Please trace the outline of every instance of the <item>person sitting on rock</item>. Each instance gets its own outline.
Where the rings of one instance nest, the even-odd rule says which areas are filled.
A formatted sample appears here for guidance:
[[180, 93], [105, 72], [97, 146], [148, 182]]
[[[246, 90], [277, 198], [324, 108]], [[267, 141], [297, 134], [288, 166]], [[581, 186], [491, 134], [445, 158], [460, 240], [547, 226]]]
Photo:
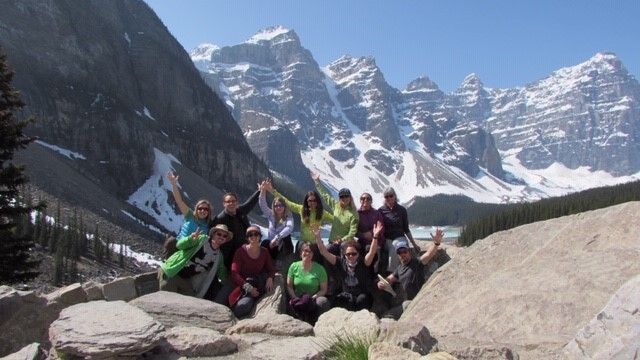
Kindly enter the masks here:
[[288, 305], [289, 314], [297, 318], [308, 322], [314, 324], [319, 315], [323, 313], [329, 309], [329, 301], [325, 296], [327, 292], [328, 284], [328, 279], [327, 274], [323, 266], [313, 261], [313, 253], [311, 247], [308, 243], [303, 243], [300, 247], [300, 255], [302, 260], [292, 263], [288, 269], [287, 280], [287, 291], [290, 298]]
[[354, 240], [347, 241], [343, 246], [344, 251], [342, 256], [339, 257], [329, 252], [320, 236], [320, 231], [317, 227], [314, 230], [317, 245], [321, 254], [330, 265], [333, 266], [333, 271], [336, 275], [336, 279], [339, 283], [340, 292], [335, 296], [333, 302], [334, 306], [341, 307], [351, 311], [356, 311], [370, 308], [372, 304], [372, 291], [374, 287], [370, 268], [372, 264], [378, 248], [377, 243], [379, 237], [382, 231], [382, 226], [375, 223], [373, 231], [373, 239], [369, 250], [364, 257], [364, 259], [360, 256], [358, 243]]
[[386, 282], [381, 280], [376, 283], [379, 290], [388, 290], [388, 286], [392, 286], [399, 282], [402, 291], [397, 292], [400, 294], [394, 299], [387, 299], [387, 303], [397, 304], [395, 308], [390, 311], [393, 317], [399, 316], [402, 312], [401, 303], [406, 300], [413, 300], [422, 287], [425, 281], [425, 266], [427, 266], [437, 253], [443, 237], [444, 233], [441, 229], [436, 229], [435, 235], [431, 233], [432, 242], [424, 253], [417, 259], [410, 250], [408, 242], [404, 239], [398, 239], [393, 241], [392, 245], [398, 257], [399, 264], [393, 272], [386, 277]]
[[176, 240], [188, 236], [197, 230], [206, 235], [209, 231], [209, 222], [211, 218], [212, 207], [209, 201], [205, 199], [202, 199], [197, 202], [195, 207], [192, 211], [184, 201], [181, 195], [178, 185], [179, 176], [175, 175], [173, 172], [169, 171], [167, 177], [172, 185], [172, 194], [177, 205], [184, 217], [184, 221]]
[[236, 317], [240, 318], [249, 314], [258, 298], [266, 292], [270, 292], [273, 288], [273, 282], [276, 270], [274, 266], [268, 249], [260, 246], [261, 236], [261, 232], [259, 227], [255, 225], [250, 225], [247, 229], [246, 233], [247, 243], [236, 250], [231, 267], [231, 277], [233, 282], [236, 287], [229, 296], [229, 303]]
[[219, 224], [210, 230], [208, 235], [203, 233], [198, 229], [188, 236], [178, 238], [176, 245], [177, 249], [161, 266], [159, 270], [159, 286], [160, 290], [176, 292], [185, 295], [208, 299], [224, 305], [229, 292], [223, 289], [228, 276], [224, 263], [223, 257], [220, 246], [230, 240], [233, 235], [224, 224]]
[[279, 257], [283, 258], [293, 253], [293, 246], [291, 237], [291, 233], [294, 226], [293, 217], [285, 201], [282, 197], [274, 197], [271, 208], [267, 205], [266, 198], [266, 192], [270, 189], [272, 189], [271, 180], [265, 180], [260, 186], [259, 205], [265, 217], [268, 217], [268, 238], [262, 241], [261, 246], [269, 249], [272, 259], [275, 260]]
[[328, 250], [333, 254], [339, 256], [341, 252], [341, 247], [343, 243], [349, 240], [353, 240], [356, 234], [358, 225], [359, 217], [353, 201], [353, 198], [349, 189], [345, 188], [340, 189], [338, 193], [338, 199], [335, 199], [328, 191], [321, 182], [319, 174], [311, 172], [311, 176], [316, 186], [316, 189], [321, 196], [328, 209], [332, 211], [333, 218], [329, 238], [330, 243]]

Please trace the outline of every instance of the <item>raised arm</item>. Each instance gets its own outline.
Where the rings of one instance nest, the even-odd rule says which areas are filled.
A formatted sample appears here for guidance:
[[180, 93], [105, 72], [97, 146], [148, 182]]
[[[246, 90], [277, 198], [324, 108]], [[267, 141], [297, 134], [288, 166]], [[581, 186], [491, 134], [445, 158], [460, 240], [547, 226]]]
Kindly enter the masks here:
[[320, 181], [319, 175], [315, 173], [312, 172], [312, 178], [315, 184], [316, 189], [322, 198], [322, 199], [329, 209], [330, 208], [332, 212], [336, 209], [337, 203], [335, 199], [330, 195], [328, 191]]
[[285, 203], [289, 209], [291, 209], [292, 212], [301, 213], [302, 209], [302, 205], [294, 202], [290, 200], [280, 193], [274, 188], [272, 187], [269, 191], [276, 197], [281, 197], [285, 202]]
[[380, 235], [382, 232], [383, 228], [380, 223], [375, 223], [373, 229], [373, 238], [369, 250], [365, 256], [364, 260], [365, 266], [371, 266], [377, 252], [378, 246], [378, 242]]
[[189, 212], [189, 208], [182, 198], [180, 191], [177, 184], [179, 176], [175, 175], [172, 171], [168, 171], [167, 177], [170, 182], [172, 186], [172, 193], [175, 201], [182, 214], [185, 215]]
[[337, 257], [329, 252], [321, 238], [320, 233], [320, 229], [319, 227], [315, 227], [311, 229], [315, 236], [316, 242], [317, 245], [320, 253], [331, 265], [335, 265], [337, 260]]
[[248, 214], [258, 202], [259, 197], [260, 193], [260, 190], [256, 190], [250, 197], [250, 198], [237, 208], [237, 213]]
[[270, 180], [266, 180], [259, 184], [260, 193], [259, 196], [259, 205], [263, 213], [266, 217], [269, 217], [273, 215], [272, 209], [270, 209], [266, 201], [266, 197], [267, 187], [266, 182]]
[[430, 233], [432, 239], [432, 243], [428, 247], [424, 254], [420, 255], [420, 262], [425, 265], [429, 263], [430, 260], [434, 257], [438, 250], [440, 244], [443, 237], [444, 233], [441, 229], [436, 229], [436, 235]]

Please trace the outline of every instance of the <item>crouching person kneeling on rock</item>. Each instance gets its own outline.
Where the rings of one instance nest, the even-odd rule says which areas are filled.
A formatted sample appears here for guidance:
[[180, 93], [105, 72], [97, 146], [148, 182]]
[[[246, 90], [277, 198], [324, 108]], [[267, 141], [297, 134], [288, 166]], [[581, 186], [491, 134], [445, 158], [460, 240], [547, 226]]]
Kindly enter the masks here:
[[189, 235], [178, 238], [176, 244], [177, 250], [160, 266], [159, 273], [160, 290], [176, 292], [185, 295], [208, 299], [225, 305], [231, 286], [227, 280], [228, 276], [220, 246], [232, 239], [233, 235], [228, 229], [226, 225], [218, 224], [210, 230], [208, 235], [202, 233], [199, 229]]
[[[395, 294], [393, 290], [390, 290], [393, 284], [399, 283], [401, 287], [400, 295], [392, 301], [387, 301], [397, 304], [407, 300], [413, 300], [422, 287], [425, 281], [425, 268], [434, 257], [442, 240], [444, 233], [441, 229], [437, 229], [435, 235], [431, 234], [432, 242], [426, 251], [418, 258], [414, 257], [406, 240], [402, 239], [395, 240], [392, 245], [396, 252], [399, 262], [397, 268], [385, 279], [381, 277], [377, 284], [378, 289], [388, 291]], [[403, 308], [399, 305], [389, 311], [391, 315], [396, 318], [400, 316]]]
[[[290, 315], [310, 323], [314, 324], [319, 316], [329, 309], [329, 301], [325, 296], [327, 292], [328, 283], [328, 279], [326, 271], [323, 266], [313, 261], [313, 252], [309, 243], [303, 243], [300, 247], [300, 256], [302, 260], [292, 263], [288, 270], [287, 281], [287, 289], [290, 299], [288, 303], [288, 311]], [[320, 234], [318, 228], [316, 237]]]

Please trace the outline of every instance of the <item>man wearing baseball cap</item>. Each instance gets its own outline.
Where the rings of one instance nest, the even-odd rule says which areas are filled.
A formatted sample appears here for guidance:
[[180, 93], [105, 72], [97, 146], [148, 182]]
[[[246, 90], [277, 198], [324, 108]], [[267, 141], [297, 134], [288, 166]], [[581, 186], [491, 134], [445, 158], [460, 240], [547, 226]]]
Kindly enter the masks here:
[[392, 244], [398, 257], [399, 263], [397, 267], [391, 274], [386, 277], [386, 283], [382, 279], [377, 283], [377, 287], [381, 290], [385, 290], [385, 288], [399, 282], [407, 297], [404, 299], [395, 299], [393, 303], [408, 300], [412, 300], [418, 293], [425, 282], [424, 271], [426, 266], [437, 252], [444, 234], [441, 229], [436, 229], [435, 235], [431, 233], [432, 242], [424, 253], [418, 258], [414, 257], [406, 239], [395, 239]]

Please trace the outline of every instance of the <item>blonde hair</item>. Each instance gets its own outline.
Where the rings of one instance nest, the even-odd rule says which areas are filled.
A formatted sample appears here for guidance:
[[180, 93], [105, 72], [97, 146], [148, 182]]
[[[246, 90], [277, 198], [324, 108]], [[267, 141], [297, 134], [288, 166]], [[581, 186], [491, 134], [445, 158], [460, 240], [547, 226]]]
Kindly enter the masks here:
[[209, 201], [205, 199], [200, 199], [196, 204], [193, 210], [194, 215], [197, 214], [197, 209], [200, 205], [205, 204], [207, 205], [209, 209], [208, 214], [205, 220], [208, 222], [209, 221], [212, 219], [212, 215], [213, 209], [210, 202]]

